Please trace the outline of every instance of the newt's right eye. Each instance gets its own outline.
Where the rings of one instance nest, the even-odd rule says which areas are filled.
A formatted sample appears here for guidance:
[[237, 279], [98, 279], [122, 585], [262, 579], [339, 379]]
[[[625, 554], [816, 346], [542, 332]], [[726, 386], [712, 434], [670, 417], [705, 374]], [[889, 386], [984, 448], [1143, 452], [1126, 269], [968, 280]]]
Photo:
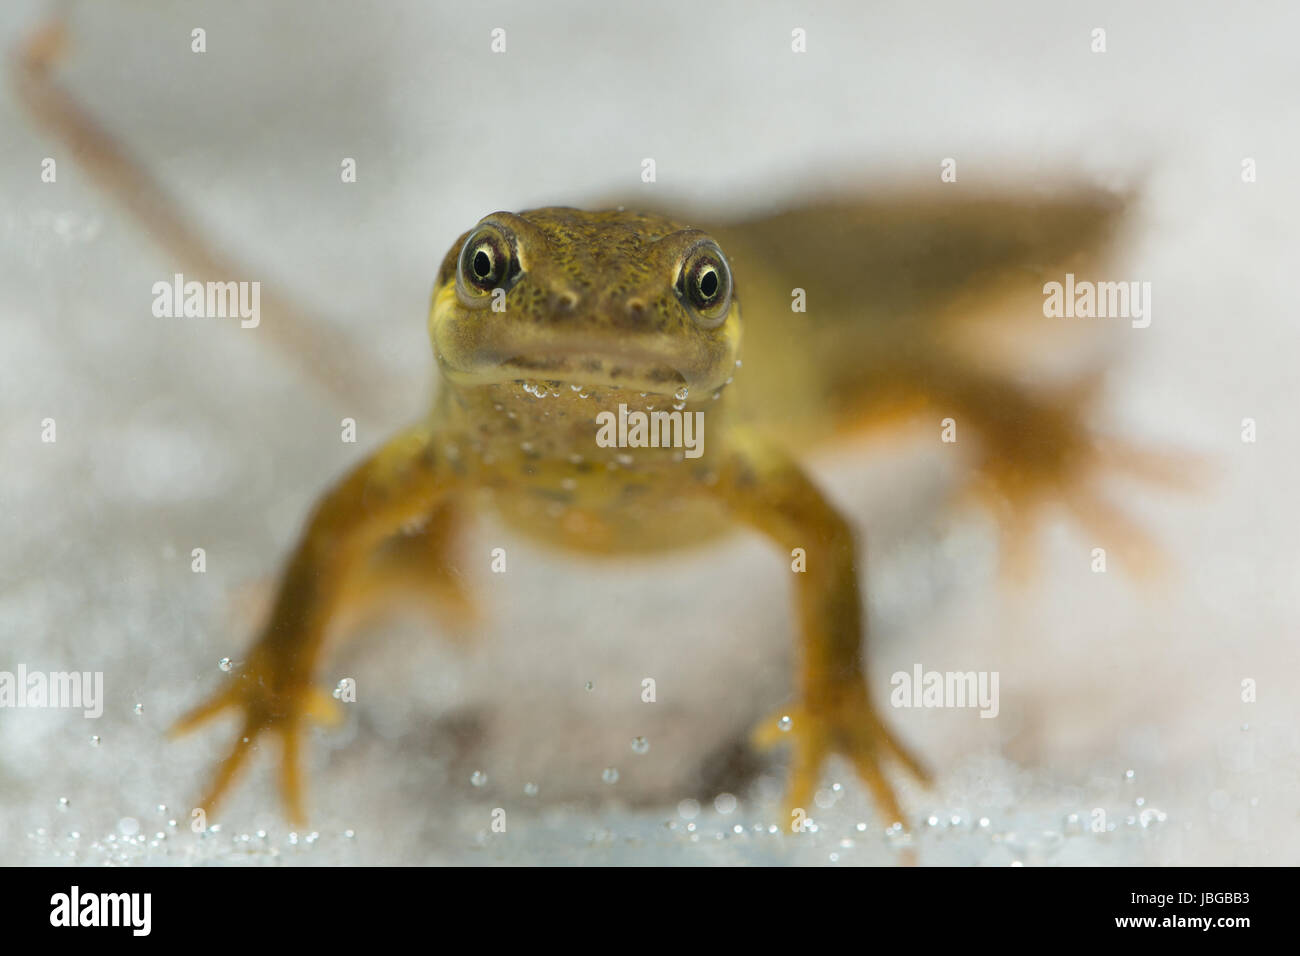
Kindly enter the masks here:
[[457, 271], [457, 291], [465, 305], [477, 307], [487, 304], [495, 288], [507, 289], [518, 275], [518, 262], [511, 239], [504, 231], [493, 225], [484, 225], [471, 234], [462, 248]]

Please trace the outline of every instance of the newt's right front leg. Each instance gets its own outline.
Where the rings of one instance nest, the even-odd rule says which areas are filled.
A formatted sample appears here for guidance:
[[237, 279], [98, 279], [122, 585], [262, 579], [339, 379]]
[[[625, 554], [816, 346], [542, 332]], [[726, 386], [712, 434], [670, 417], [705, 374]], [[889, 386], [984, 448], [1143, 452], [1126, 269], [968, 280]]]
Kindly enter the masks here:
[[905, 824], [907, 819], [881, 766], [891, 757], [924, 784], [929, 782], [929, 773], [891, 731], [880, 716], [868, 690], [863, 662], [863, 607], [858, 588], [858, 552], [851, 527], [786, 452], [750, 433], [736, 430], [712, 492], [720, 496], [736, 518], [767, 535], [787, 554], [801, 548], [808, 558], [805, 570], [795, 576], [800, 644], [799, 699], [759, 724], [753, 736], [762, 747], [787, 739], [796, 747], [786, 798], [787, 819], [794, 825], [811, 805], [824, 760], [838, 753], [849, 760], [872, 792], [885, 825]]
[[259, 736], [269, 731], [281, 737], [281, 791], [290, 818], [297, 823], [304, 819], [299, 759], [300, 734], [304, 717], [330, 717], [335, 703], [312, 682], [327, 629], [345, 596], [349, 574], [383, 541], [407, 523], [429, 514], [453, 489], [454, 475], [435, 453], [427, 426], [402, 432], [330, 490], [317, 505], [283, 575], [272, 612], [261, 637], [231, 683], [181, 719], [172, 727], [173, 734], [186, 732], [231, 707], [240, 710], [243, 720], [232, 750], [220, 765], [199, 806], [209, 813], [228, 788]]

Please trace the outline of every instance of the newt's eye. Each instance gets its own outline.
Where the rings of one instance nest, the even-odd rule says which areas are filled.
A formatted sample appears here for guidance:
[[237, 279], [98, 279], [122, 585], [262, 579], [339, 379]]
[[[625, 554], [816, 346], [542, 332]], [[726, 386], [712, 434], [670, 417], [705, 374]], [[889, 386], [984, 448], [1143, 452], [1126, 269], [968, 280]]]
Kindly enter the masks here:
[[704, 240], [693, 247], [683, 258], [675, 286], [678, 296], [688, 302], [700, 323], [710, 329], [721, 323], [729, 310], [732, 292], [732, 282], [730, 270], [726, 259], [718, 245], [711, 240]]
[[459, 259], [457, 273], [457, 288], [463, 301], [471, 305], [481, 305], [496, 288], [508, 288], [518, 273], [517, 261], [514, 254], [513, 244], [503, 230], [493, 225], [484, 225], [475, 231], [465, 242]]

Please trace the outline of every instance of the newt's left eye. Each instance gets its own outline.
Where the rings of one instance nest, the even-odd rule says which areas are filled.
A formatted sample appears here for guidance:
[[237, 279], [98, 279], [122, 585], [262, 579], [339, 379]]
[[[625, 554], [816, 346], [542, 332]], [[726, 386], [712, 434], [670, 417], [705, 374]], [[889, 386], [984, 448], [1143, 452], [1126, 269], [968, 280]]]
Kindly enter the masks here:
[[682, 260], [675, 287], [678, 296], [687, 302], [700, 323], [708, 328], [716, 327], [725, 317], [730, 307], [732, 291], [732, 279], [728, 263], [719, 246], [711, 240], [703, 240], [690, 249]]

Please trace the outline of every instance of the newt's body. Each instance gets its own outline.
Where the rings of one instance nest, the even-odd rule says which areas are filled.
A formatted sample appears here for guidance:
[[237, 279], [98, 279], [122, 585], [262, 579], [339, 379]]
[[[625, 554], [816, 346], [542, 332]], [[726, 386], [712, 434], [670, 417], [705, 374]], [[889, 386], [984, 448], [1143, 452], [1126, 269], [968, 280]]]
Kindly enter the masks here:
[[[1079, 396], [1035, 396], [950, 346], [951, 315], [976, 301], [1041, 302], [1042, 282], [1097, 253], [1117, 222], [1118, 202], [1086, 196], [1030, 201], [845, 202], [811, 207], [704, 232], [653, 214], [556, 208], [489, 216], [451, 248], [437, 277], [429, 325], [441, 386], [430, 416], [388, 443], [320, 499], [284, 573], [271, 617], [241, 674], [178, 725], [185, 729], [230, 706], [242, 711], [244, 724], [202, 805], [212, 807], [262, 732], [276, 732], [283, 739], [282, 786], [292, 816], [302, 817], [297, 747], [302, 720], [322, 708], [313, 684], [326, 631], [345, 604], [416, 584], [454, 610], [466, 603], [449, 571], [457, 562], [449, 530], [465, 512], [489, 506], [524, 533], [561, 547], [605, 554], [681, 547], [741, 526], [757, 530], [786, 555], [803, 548], [807, 571], [793, 574], [801, 667], [789, 733], [777, 734], [775, 719], [760, 726], [759, 737], [795, 744], [789, 805], [807, 807], [823, 759], [836, 752], [852, 761], [890, 823], [904, 818], [880, 767], [890, 758], [922, 777], [921, 767], [886, 730], [865, 680], [857, 536], [802, 471], [795, 457], [808, 443], [925, 404], [953, 418], [981, 451], [974, 473], [1019, 516], [1039, 497], [1058, 497], [1115, 530], [1103, 507], [1081, 490], [1096, 463], [1109, 464], [1080, 421]], [[596, 415], [625, 410], [703, 412], [702, 454], [688, 458], [680, 447], [601, 447]], [[806, 292], [807, 312], [790, 309], [795, 287]]]

